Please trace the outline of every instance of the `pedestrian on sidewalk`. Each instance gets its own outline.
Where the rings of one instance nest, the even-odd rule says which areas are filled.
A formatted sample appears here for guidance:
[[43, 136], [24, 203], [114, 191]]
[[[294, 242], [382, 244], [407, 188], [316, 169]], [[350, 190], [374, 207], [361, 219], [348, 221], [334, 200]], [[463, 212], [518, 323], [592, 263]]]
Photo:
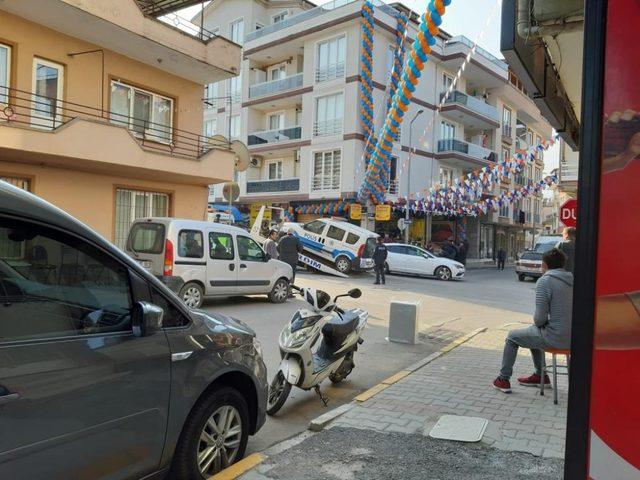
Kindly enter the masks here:
[[501, 246], [497, 253], [497, 269], [500, 270], [504, 270], [507, 255], [505, 249]]
[[278, 259], [279, 257], [278, 249], [278, 245], [276, 241], [278, 237], [278, 231], [272, 228], [269, 232], [267, 239], [264, 244], [264, 249], [267, 254], [273, 259]]
[[575, 227], [566, 227], [563, 231], [563, 240], [556, 244], [556, 248], [563, 252], [567, 258], [565, 269], [573, 274], [574, 272], [575, 244], [576, 231]]
[[376, 274], [376, 280], [374, 284], [379, 285], [381, 279], [383, 286], [385, 283], [385, 263], [388, 255], [388, 251], [383, 238], [379, 236], [377, 239], [377, 244], [373, 254], [374, 265], [374, 269]]
[[469, 243], [466, 239], [464, 240], [459, 242], [457, 251], [458, 251], [456, 258], [457, 261], [464, 265], [466, 265], [466, 261], [468, 252], [468, 247]]
[[[519, 384], [525, 386], [539, 386], [542, 373], [542, 361], [545, 348], [570, 349], [573, 287], [573, 275], [564, 269], [566, 262], [566, 256], [559, 250], [554, 248], [544, 254], [542, 258], [543, 275], [538, 281], [536, 287], [536, 303], [534, 317], [534, 324], [526, 328], [512, 330], [508, 333], [503, 352], [502, 365], [499, 375], [492, 384], [495, 388], [505, 393], [511, 393], [510, 379], [519, 347], [527, 348], [531, 350], [535, 371], [531, 376], [518, 378]], [[546, 373], [544, 380], [545, 384], [551, 383]]]
[[295, 280], [298, 262], [298, 254], [303, 252], [303, 248], [298, 238], [294, 236], [291, 230], [289, 230], [284, 237], [281, 238], [278, 244], [279, 259], [292, 267], [293, 273], [291, 283], [295, 285]]

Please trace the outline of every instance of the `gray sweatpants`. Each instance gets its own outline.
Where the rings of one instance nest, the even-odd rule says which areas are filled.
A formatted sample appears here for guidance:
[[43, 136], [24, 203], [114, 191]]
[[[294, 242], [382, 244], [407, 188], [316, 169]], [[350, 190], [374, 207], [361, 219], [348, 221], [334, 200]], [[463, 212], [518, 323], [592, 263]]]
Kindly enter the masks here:
[[539, 327], [532, 325], [526, 328], [511, 330], [506, 337], [503, 353], [502, 364], [499, 377], [508, 380], [511, 378], [519, 347], [530, 348], [536, 373], [540, 375], [542, 368], [542, 357], [543, 353], [542, 349], [550, 347], [545, 341]]

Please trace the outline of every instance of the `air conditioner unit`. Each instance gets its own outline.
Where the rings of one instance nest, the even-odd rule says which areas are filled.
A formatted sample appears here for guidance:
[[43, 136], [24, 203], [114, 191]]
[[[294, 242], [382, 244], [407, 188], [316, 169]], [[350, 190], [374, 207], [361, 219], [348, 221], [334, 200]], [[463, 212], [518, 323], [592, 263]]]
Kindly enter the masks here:
[[260, 168], [262, 164], [262, 159], [259, 157], [251, 157], [250, 162], [250, 166], [254, 168]]

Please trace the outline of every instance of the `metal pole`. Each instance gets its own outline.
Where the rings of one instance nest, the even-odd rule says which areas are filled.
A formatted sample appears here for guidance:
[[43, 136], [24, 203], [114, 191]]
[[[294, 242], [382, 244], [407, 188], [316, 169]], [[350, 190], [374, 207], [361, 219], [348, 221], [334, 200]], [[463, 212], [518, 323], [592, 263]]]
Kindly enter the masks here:
[[407, 190], [406, 201], [405, 222], [404, 239], [405, 243], [409, 244], [409, 226], [410, 214], [409, 203], [410, 191], [411, 169], [412, 158], [411, 157], [411, 152], [415, 153], [415, 148], [413, 147], [412, 138], [413, 122], [425, 111], [421, 109], [416, 112], [413, 118], [410, 122], [409, 127], [409, 154], [407, 174]]

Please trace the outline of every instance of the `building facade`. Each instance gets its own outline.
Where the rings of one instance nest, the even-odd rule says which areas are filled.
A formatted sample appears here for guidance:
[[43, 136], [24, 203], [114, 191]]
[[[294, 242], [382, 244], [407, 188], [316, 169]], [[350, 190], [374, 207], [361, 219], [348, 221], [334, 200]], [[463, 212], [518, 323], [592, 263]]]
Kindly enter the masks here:
[[[366, 142], [360, 120], [360, 87], [361, 1], [336, 0], [316, 8], [308, 3], [246, 0], [221, 0], [210, 5], [192, 21], [244, 45], [241, 73], [237, 78], [207, 86], [204, 123], [205, 135], [220, 134], [245, 141], [252, 155], [251, 167], [237, 177], [241, 193], [240, 204], [245, 206], [272, 203], [286, 207], [355, 198], [364, 176], [363, 154]], [[392, 201], [408, 196], [420, 197], [435, 183], [447, 183], [525, 147], [550, 138], [551, 129], [506, 64], [464, 37], [451, 37], [442, 31], [421, 77], [394, 148], [388, 197]], [[511, 258], [524, 247], [526, 237], [540, 221], [541, 198], [535, 197], [480, 218], [452, 219], [430, 217], [413, 221], [411, 232], [412, 240], [440, 242], [450, 237], [470, 241], [469, 258], [493, 258], [499, 245], [507, 249]], [[380, 128], [385, 117], [399, 12], [412, 13], [400, 4], [387, 5], [376, 1], [374, 5], [373, 91], [376, 128]], [[543, 158], [541, 154], [519, 177], [500, 186], [493, 194], [542, 178]], [[408, 28], [408, 42], [414, 38], [418, 27], [414, 14]], [[376, 230], [395, 230], [395, 220], [375, 226]], [[220, 200], [221, 190], [215, 186], [209, 200]], [[455, 81], [455, 90], [442, 102], [442, 95]], [[314, 216], [299, 214], [295, 220], [304, 222]], [[469, 54], [470, 60], [459, 77], [458, 73]], [[520, 224], [520, 210], [524, 211], [524, 224]]]
[[133, 0], [109, 1], [109, 8], [97, 0], [51, 0], [47, 2], [5, 2], [0, 5], [0, 101], [0, 178], [32, 192], [69, 212], [120, 246], [124, 244], [129, 226], [134, 219], [147, 215], [174, 216], [203, 219], [206, 215], [208, 184], [233, 178], [234, 157], [225, 144], [210, 145], [202, 133], [202, 85], [234, 76], [240, 61], [240, 47], [227, 39], [186, 33], [142, 12], [138, 3]]

